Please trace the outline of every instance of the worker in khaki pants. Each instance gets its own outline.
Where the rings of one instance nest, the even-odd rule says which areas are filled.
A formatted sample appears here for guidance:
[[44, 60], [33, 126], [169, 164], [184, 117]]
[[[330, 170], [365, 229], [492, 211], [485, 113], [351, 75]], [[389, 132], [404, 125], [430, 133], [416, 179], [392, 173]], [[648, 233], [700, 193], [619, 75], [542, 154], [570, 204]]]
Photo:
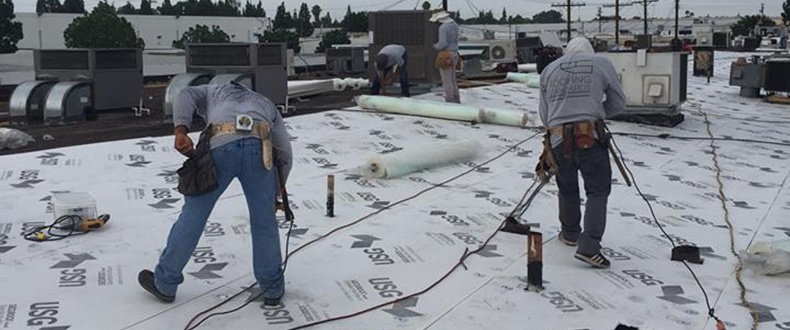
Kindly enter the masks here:
[[429, 21], [434, 22], [440, 22], [439, 33], [439, 39], [437, 43], [433, 45], [434, 49], [439, 51], [436, 60], [436, 65], [440, 72], [444, 93], [445, 101], [452, 103], [460, 103], [460, 98], [456, 76], [456, 69], [459, 63], [458, 44], [458, 26], [446, 11], [439, 11], [432, 15]]

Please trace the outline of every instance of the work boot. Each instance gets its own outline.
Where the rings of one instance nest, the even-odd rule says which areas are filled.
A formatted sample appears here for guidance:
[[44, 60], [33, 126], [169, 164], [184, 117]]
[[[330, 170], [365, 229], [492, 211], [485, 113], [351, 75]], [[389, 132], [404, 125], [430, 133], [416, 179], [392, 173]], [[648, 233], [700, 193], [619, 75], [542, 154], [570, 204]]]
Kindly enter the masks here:
[[596, 268], [609, 268], [610, 264], [609, 260], [600, 253], [590, 256], [579, 253], [575, 253], [575, 258], [591, 265]]
[[162, 293], [156, 288], [154, 277], [154, 273], [147, 269], [140, 271], [138, 277], [138, 281], [141, 286], [147, 291], [153, 295], [161, 301], [167, 303], [171, 303], [175, 300], [175, 296], [169, 296]]
[[558, 236], [558, 240], [565, 244], [566, 245], [571, 246], [575, 246], [579, 245], [577, 240], [570, 239], [568, 233], [564, 232], [561, 231]]
[[274, 298], [264, 298], [264, 305], [269, 306], [276, 306], [280, 305], [282, 297], [281, 295], [280, 297]]

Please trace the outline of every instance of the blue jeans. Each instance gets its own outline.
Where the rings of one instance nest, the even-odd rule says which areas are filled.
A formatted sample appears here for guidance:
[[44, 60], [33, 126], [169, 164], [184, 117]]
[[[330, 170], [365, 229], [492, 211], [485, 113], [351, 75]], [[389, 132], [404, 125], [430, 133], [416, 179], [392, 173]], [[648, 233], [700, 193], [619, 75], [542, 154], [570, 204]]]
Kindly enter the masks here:
[[[410, 97], [410, 88], [408, 76], [408, 53], [404, 52], [402, 59], [403, 59], [403, 65], [398, 69], [399, 73], [399, 78], [401, 89], [401, 95], [406, 97]], [[385, 77], [379, 77], [377, 73], [372, 83], [371, 90], [371, 95], [379, 95], [381, 88], [381, 79], [385, 79], [387, 74], [391, 74], [392, 66], [384, 70]]]
[[[559, 217], [565, 237], [572, 240], [578, 240], [577, 252], [589, 256], [599, 253], [601, 249], [600, 243], [605, 230], [606, 222], [608, 197], [611, 191], [611, 182], [612, 174], [608, 151], [601, 143], [597, 142], [589, 149], [579, 149], [574, 144], [572, 153], [570, 158], [565, 158], [562, 143], [553, 149], [559, 170], [556, 179], [559, 190]], [[587, 199], [585, 204], [584, 221], [584, 232], [581, 227], [580, 196], [578, 178], [580, 171], [584, 182], [584, 188]]]
[[175, 295], [178, 285], [185, 281], [182, 272], [192, 255], [203, 232], [207, 220], [219, 198], [234, 178], [239, 178], [248, 205], [253, 249], [253, 264], [254, 274], [262, 290], [267, 289], [262, 295], [266, 298], [278, 298], [284, 294], [284, 278], [280, 276], [281, 266], [281, 253], [278, 228], [275, 215], [276, 182], [277, 176], [275, 169], [268, 170], [263, 166], [261, 141], [257, 138], [245, 138], [214, 148], [212, 154], [216, 166], [217, 188], [210, 192], [196, 196], [185, 196], [185, 202], [179, 217], [172, 227], [164, 250], [155, 269], [155, 283], [158, 290], [165, 295]]

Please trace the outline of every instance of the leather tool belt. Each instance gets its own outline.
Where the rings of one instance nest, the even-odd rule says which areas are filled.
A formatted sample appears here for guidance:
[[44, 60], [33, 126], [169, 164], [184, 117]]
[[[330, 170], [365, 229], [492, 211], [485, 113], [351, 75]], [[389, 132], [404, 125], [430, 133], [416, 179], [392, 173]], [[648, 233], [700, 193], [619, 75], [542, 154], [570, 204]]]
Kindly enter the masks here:
[[214, 124], [211, 130], [211, 136], [213, 137], [225, 135], [232, 135], [255, 136], [261, 138], [262, 150], [262, 159], [265, 168], [270, 170], [273, 164], [272, 143], [270, 136], [270, 131], [271, 129], [268, 123], [260, 122], [256, 122], [252, 124], [251, 130], [248, 131], [238, 130], [235, 122], [228, 122], [224, 123]]
[[455, 70], [461, 70], [461, 60], [460, 55], [456, 52], [446, 50], [444, 51], [440, 51], [437, 55], [435, 62], [435, 66], [440, 69], [449, 69], [453, 67], [452, 59], [453, 61], [453, 55], [456, 55], [458, 60], [455, 65]]
[[578, 121], [552, 127], [547, 129], [548, 135], [562, 136], [563, 153], [566, 158], [570, 158], [574, 145], [580, 149], [587, 149], [593, 147], [597, 142], [606, 143], [599, 138], [607, 136], [604, 132], [604, 125], [602, 120], [596, 121]]

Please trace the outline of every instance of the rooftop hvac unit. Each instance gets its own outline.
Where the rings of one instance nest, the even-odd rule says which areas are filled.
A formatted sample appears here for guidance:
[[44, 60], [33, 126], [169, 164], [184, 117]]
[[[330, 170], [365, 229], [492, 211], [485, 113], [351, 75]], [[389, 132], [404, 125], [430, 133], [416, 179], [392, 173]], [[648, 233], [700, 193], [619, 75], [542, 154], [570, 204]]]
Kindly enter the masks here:
[[764, 87], [766, 91], [773, 92], [790, 92], [790, 73], [790, 58], [772, 58], [765, 61], [765, 74]]
[[[391, 44], [399, 44], [406, 48], [408, 56], [408, 75], [411, 83], [437, 84], [441, 82], [439, 72], [434, 65], [437, 52], [431, 46], [438, 41], [438, 32], [439, 24], [428, 21], [431, 15], [430, 11], [419, 10], [417, 11], [381, 11], [369, 13], [369, 28], [371, 39], [371, 44], [369, 50], [369, 57], [374, 59], [382, 47]], [[368, 71], [371, 76], [375, 76], [375, 65], [369, 65]]]
[[[139, 107], [143, 89], [143, 76], [142, 53], [140, 49], [69, 49], [47, 50], [34, 50], [34, 60], [36, 80], [83, 81], [89, 83], [92, 108], [96, 110], [102, 110]], [[70, 113], [70, 109], [64, 109], [64, 113]]]
[[759, 56], [754, 56], [750, 62], [742, 60], [732, 62], [729, 83], [732, 86], [740, 86], [740, 91], [739, 95], [743, 97], [753, 97], [755, 98], [760, 96], [760, 90], [764, 84], [765, 70]]
[[636, 35], [636, 41], [635, 45], [637, 49], [648, 49], [652, 47], [652, 35], [646, 34]]
[[696, 42], [696, 46], [704, 46], [708, 47], [713, 46], [714, 36], [714, 35], [713, 31], [697, 31], [695, 34]]
[[286, 45], [282, 43], [223, 43], [219, 44], [193, 44], [187, 45], [186, 52], [187, 73], [232, 74], [250, 75], [252, 82], [252, 86], [254, 90], [270, 99], [276, 104], [281, 105], [286, 103], [287, 93], [287, 66]]
[[680, 112], [680, 107], [686, 99], [687, 89], [687, 68], [688, 54], [676, 52], [651, 53], [641, 50], [637, 52], [627, 52], [605, 53], [604, 56], [611, 60], [619, 76], [626, 99], [626, 110], [615, 118], [630, 121], [635, 121], [664, 126], [674, 126], [683, 120], [683, 116]]
[[368, 47], [342, 47], [326, 49], [326, 58], [327, 70], [337, 75], [351, 74], [364, 73], [366, 70], [365, 64], [366, 60], [364, 51]]
[[521, 64], [528, 63], [536, 63], [536, 50], [543, 47], [540, 37], [528, 37], [524, 36], [524, 37], [516, 39], [516, 57], [517, 61]]
[[760, 46], [762, 39], [761, 37], [745, 37], [743, 41], [743, 49], [749, 51], [753, 51], [760, 47]]
[[730, 46], [731, 33], [729, 32], [714, 32], [712, 38], [712, 43], [713, 47], [718, 48], [729, 48]]

